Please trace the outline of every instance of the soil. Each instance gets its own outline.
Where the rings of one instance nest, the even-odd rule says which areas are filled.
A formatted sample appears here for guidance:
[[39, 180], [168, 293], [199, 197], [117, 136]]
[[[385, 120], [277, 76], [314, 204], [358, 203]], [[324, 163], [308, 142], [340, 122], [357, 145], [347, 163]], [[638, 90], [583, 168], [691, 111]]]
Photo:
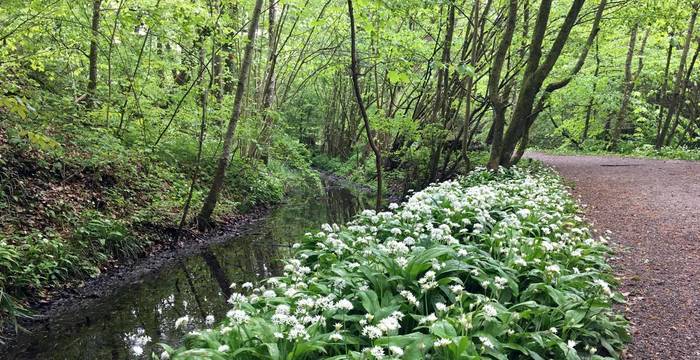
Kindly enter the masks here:
[[574, 195], [578, 196], [588, 220], [598, 232], [608, 232], [615, 255], [610, 261], [620, 282], [620, 289], [626, 297], [627, 302], [623, 307], [626, 317], [630, 320], [632, 340], [622, 357], [629, 359], [700, 359], [700, 162], [673, 160], [657, 160], [598, 156], [557, 156], [530, 152], [529, 157], [553, 166], [564, 178], [572, 183]]

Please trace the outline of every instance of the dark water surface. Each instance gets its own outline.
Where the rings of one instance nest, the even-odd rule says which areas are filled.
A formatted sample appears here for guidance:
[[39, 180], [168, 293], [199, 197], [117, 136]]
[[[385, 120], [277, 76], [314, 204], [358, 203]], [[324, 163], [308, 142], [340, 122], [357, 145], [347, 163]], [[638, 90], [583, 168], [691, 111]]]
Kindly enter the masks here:
[[[206, 315], [214, 315], [217, 320], [224, 318], [228, 307], [226, 303], [232, 282], [254, 281], [277, 274], [281, 268], [279, 259], [287, 254], [289, 247], [308, 231], [319, 228], [321, 223], [343, 223], [370, 203], [363, 194], [335, 182], [324, 180], [325, 192], [291, 194], [286, 202], [272, 211], [266, 219], [256, 223], [251, 231], [222, 243], [210, 246], [199, 253], [174, 264], [168, 265], [142, 279], [143, 281], [117, 291], [110, 297], [98, 300], [78, 313], [56, 315], [30, 334], [21, 335], [10, 349], [0, 352], [0, 358], [19, 359], [149, 359], [151, 351], [161, 352], [157, 342], [177, 343], [186, 331], [174, 327], [175, 320], [187, 314], [192, 320], [188, 329], [195, 327], [204, 328]], [[133, 349], [137, 337], [148, 336], [152, 339], [143, 349], [143, 355], [137, 356]]]

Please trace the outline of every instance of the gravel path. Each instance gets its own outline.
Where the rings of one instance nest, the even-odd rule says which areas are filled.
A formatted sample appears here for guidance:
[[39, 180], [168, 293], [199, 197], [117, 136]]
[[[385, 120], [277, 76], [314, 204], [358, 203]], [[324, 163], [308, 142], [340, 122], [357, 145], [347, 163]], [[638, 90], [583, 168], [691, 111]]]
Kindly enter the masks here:
[[700, 359], [700, 162], [675, 161], [589, 156], [559, 156], [531, 153], [529, 157], [541, 160], [557, 169], [565, 179], [574, 182], [573, 191], [585, 208], [586, 216], [598, 231], [610, 230], [613, 248], [616, 255], [611, 262], [621, 282], [621, 291], [627, 295], [626, 314], [631, 323], [633, 339], [626, 352], [625, 359]]

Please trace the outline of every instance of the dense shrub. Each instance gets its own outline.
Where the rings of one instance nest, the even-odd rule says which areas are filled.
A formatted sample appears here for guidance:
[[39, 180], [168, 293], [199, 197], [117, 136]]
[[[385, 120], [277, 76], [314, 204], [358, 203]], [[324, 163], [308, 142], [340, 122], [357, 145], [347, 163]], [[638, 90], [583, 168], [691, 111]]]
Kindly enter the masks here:
[[[610, 308], [620, 298], [605, 260], [608, 250], [605, 239], [593, 239], [560, 181], [547, 170], [533, 174], [516, 169], [497, 173], [479, 171], [466, 178], [434, 185], [413, 195], [403, 206], [390, 205], [391, 211], [377, 212], [367, 210], [345, 226], [323, 224], [321, 233], [308, 234], [297, 247], [294, 257], [286, 261], [283, 276], [272, 278], [257, 286], [243, 283], [229, 299], [232, 306], [219, 328], [191, 332], [179, 350], [166, 346], [161, 358], [215, 358], [310, 359], [320, 357], [338, 359], [468, 359], [481, 358], [512, 359], [525, 358], [544, 359], [615, 358], [627, 337], [626, 322]], [[176, 327], [187, 327], [188, 317], [177, 320]]]

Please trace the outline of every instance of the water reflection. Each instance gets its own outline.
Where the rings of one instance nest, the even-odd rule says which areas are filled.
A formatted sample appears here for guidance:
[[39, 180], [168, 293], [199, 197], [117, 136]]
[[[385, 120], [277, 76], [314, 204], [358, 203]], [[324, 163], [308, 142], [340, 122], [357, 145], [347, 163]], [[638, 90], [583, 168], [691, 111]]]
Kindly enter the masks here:
[[[186, 329], [205, 328], [206, 315], [214, 315], [218, 320], [224, 316], [228, 308], [226, 300], [231, 294], [230, 284], [256, 280], [278, 274], [281, 269], [279, 259], [304, 232], [319, 228], [320, 223], [343, 223], [369, 204], [366, 197], [338, 184], [326, 183], [324, 193], [291, 195], [285, 204], [277, 208], [251, 232], [205, 249], [201, 253], [167, 266], [156, 273], [143, 278], [141, 282], [120, 290], [107, 299], [101, 299], [78, 313], [62, 314], [49, 319], [30, 334], [22, 335], [11, 348], [2, 350], [4, 355], [11, 359], [122, 359], [147, 358], [152, 350], [159, 350], [154, 344], [161, 342], [176, 343], [184, 333], [183, 329], [175, 329], [174, 323], [177, 318], [187, 315], [192, 319]], [[137, 356], [134, 347], [140, 344], [145, 337], [150, 337], [150, 341], [143, 349], [143, 355]]]

